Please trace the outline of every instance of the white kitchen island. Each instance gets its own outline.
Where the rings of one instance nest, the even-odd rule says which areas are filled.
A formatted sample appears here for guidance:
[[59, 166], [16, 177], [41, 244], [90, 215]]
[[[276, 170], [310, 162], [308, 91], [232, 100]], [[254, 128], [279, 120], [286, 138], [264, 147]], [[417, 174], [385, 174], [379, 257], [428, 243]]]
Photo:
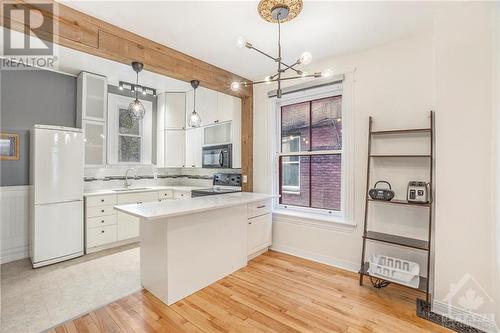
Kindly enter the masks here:
[[140, 258], [141, 278], [142, 286], [168, 305], [186, 297], [247, 265], [248, 251], [248, 241], [268, 236], [249, 235], [248, 231], [258, 227], [270, 237], [271, 195], [255, 193], [240, 192], [227, 194], [207, 196], [185, 200], [114, 206], [117, 210], [140, 218]]

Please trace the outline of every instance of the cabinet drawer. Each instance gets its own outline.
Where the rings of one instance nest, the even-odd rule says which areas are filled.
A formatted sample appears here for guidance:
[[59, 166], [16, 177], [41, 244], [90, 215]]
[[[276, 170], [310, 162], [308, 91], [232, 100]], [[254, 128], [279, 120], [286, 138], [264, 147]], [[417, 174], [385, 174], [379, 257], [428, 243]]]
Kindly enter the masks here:
[[163, 190], [158, 192], [158, 198], [159, 200], [168, 199], [173, 199], [173, 190]]
[[271, 200], [266, 200], [258, 202], [254, 203], [251, 203], [247, 205], [247, 217], [250, 218], [266, 214], [271, 213]]
[[96, 217], [91, 218], [87, 218], [86, 223], [86, 227], [89, 228], [104, 226], [111, 225], [115, 225], [116, 223], [116, 215], [110, 215], [106, 216]]
[[254, 218], [248, 219], [247, 236], [247, 254], [250, 255], [259, 251], [271, 245], [272, 239], [272, 214], [266, 214]]
[[116, 242], [117, 238], [117, 234], [116, 225], [108, 225], [110, 226], [96, 227], [87, 229], [87, 247], [92, 247], [104, 245], [109, 243]]
[[191, 198], [191, 192], [189, 191], [174, 191], [174, 199], [178, 199], [176, 200], [183, 199], [187, 199]]
[[86, 217], [89, 218], [94, 217], [111, 215], [115, 215], [116, 211], [114, 210], [113, 206], [97, 206], [95, 207], [88, 207], [86, 210]]
[[133, 204], [147, 202], [153, 202], [158, 200], [158, 196], [157, 192], [142, 192], [140, 193], [133, 193], [119, 194], [117, 197], [117, 204], [121, 205], [122, 204]]
[[111, 205], [115, 205], [116, 203], [116, 195], [105, 195], [101, 196], [94, 196], [86, 197], [86, 206], [89, 207], [102, 206]]

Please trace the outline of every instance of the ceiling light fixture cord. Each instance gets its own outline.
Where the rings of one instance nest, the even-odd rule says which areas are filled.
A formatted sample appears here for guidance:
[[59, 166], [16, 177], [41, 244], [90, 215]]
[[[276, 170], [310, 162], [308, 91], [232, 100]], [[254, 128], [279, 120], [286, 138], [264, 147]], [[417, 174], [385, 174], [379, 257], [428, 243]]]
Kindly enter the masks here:
[[281, 22], [280, 18], [281, 12], [278, 12], [277, 16], [278, 26], [278, 69], [277, 78], [278, 76], [277, 85], [277, 97], [281, 99], [282, 94], [281, 87]]

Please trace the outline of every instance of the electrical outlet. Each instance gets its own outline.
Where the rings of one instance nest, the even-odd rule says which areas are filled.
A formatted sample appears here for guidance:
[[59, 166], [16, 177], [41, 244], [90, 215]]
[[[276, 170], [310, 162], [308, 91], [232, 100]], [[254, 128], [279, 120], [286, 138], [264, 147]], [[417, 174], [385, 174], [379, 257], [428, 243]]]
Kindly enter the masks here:
[[248, 175], [243, 175], [243, 181], [242, 179], [243, 183], [247, 183], [247, 179], [248, 181], [247, 176]]

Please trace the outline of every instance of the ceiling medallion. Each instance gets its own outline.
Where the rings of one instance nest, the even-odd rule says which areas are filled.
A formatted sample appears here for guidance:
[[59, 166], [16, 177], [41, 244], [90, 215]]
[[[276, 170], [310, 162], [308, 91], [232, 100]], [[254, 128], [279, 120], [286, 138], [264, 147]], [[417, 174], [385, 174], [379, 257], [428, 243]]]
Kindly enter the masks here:
[[274, 23], [278, 23], [278, 18], [277, 16], [278, 12], [281, 12], [280, 19], [281, 23], [289, 21], [295, 18], [301, 11], [303, 7], [303, 0], [260, 0], [258, 7], [258, 12], [263, 19], [269, 22]]
[[[263, 81], [245, 82], [247, 81], [240, 82], [236, 81], [231, 83], [231, 90], [237, 91], [242, 87], [246, 87], [262, 83], [269, 84], [273, 82], [277, 82], [276, 98], [282, 98], [282, 82], [288, 80], [292, 80], [304, 78], [314, 78], [327, 77], [331, 75], [331, 71], [319, 72], [308, 74], [297, 67], [303, 65], [308, 65], [312, 60], [312, 55], [308, 52], [303, 52], [295, 62], [291, 63], [285, 62], [282, 57], [281, 34], [281, 24], [295, 18], [301, 12], [303, 4], [302, 0], [261, 0], [258, 6], [258, 12], [265, 20], [273, 23], [277, 23], [277, 51], [276, 55], [272, 55], [257, 48], [251, 43], [247, 41], [242, 36], [237, 39], [236, 46], [240, 48], [247, 48], [255, 51], [275, 62], [277, 67], [276, 72], [271, 75], [266, 76]], [[283, 76], [288, 72], [293, 72], [295, 76]]]

